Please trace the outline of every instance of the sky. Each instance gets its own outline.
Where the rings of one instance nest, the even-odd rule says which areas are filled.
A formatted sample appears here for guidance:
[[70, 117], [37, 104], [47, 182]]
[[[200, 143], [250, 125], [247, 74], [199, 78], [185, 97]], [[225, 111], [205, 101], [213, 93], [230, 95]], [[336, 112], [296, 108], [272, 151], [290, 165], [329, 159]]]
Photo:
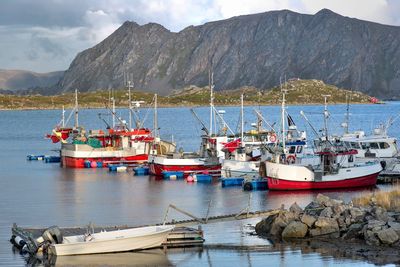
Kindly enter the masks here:
[[93, 46], [101, 41], [113, 32], [126, 20], [134, 21], [140, 24], [151, 22], [159, 23], [168, 29], [177, 32], [191, 25], [198, 25], [211, 21], [229, 18], [234, 16], [286, 9], [305, 14], [314, 14], [323, 8], [327, 8], [342, 15], [385, 24], [400, 26], [400, 0], [0, 0], [0, 69], [21, 69], [39, 72], [47, 72], [67, 69], [77, 53]]

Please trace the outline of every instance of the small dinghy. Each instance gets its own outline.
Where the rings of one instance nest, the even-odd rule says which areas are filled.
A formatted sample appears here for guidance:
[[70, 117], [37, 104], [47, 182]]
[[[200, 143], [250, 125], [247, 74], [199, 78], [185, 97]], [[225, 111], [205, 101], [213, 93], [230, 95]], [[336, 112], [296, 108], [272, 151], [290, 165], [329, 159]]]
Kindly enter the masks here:
[[[110, 231], [104, 231], [96, 233], [87, 233], [83, 235], [66, 236], [62, 237], [58, 236], [47, 248], [47, 252], [58, 256], [92, 254], [106, 253], [121, 252], [161, 247], [166, 240], [169, 233], [173, 230], [175, 226], [167, 225], [162, 225], [160, 226], [152, 226], [120, 230]], [[49, 233], [48, 237], [54, 237], [53, 233]]]

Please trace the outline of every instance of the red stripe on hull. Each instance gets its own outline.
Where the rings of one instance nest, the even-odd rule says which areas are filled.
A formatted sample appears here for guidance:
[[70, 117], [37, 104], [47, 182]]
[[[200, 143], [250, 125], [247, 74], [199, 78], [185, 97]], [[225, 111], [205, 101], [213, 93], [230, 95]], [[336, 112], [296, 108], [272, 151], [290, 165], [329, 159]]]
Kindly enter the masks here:
[[[147, 162], [148, 158], [148, 154], [142, 154], [138, 155], [120, 158], [119, 157], [103, 158], [77, 158], [62, 156], [61, 161], [63, 167], [74, 168], [85, 168], [85, 161], [90, 161], [90, 162], [94, 161], [97, 162], [118, 161], [134, 161], [138, 163], [140, 163]], [[103, 167], [107, 167], [107, 163], [103, 163]]]
[[369, 175], [350, 179], [334, 181], [317, 182], [313, 182], [293, 181], [273, 178], [271, 177], [267, 177], [268, 181], [268, 188], [271, 190], [299, 190], [322, 189], [348, 188], [359, 187], [365, 187], [372, 186], [376, 184], [379, 173]]
[[198, 171], [220, 171], [221, 169], [221, 165], [162, 165], [154, 163], [150, 163], [149, 166], [149, 170], [150, 174], [157, 176], [161, 176], [163, 175], [162, 171], [181, 171], [185, 172], [185, 177], [188, 176], [191, 171], [193, 172]]

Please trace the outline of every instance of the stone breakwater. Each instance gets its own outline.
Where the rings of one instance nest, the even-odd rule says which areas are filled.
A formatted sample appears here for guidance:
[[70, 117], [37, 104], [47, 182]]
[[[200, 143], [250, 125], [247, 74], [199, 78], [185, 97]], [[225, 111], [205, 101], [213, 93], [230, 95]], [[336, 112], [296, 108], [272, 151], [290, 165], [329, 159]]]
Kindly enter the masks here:
[[273, 241], [276, 241], [324, 239], [333, 242], [348, 240], [349, 241], [360, 241], [359, 243], [381, 248], [390, 247], [400, 247], [400, 212], [389, 212], [374, 203], [370, 203], [368, 206], [358, 207], [351, 202], [345, 204], [342, 200], [332, 199], [320, 193], [313, 202], [310, 203], [303, 209], [294, 202], [287, 211], [283, 207], [274, 214], [269, 216], [261, 221], [256, 225], [256, 233], [266, 237]]

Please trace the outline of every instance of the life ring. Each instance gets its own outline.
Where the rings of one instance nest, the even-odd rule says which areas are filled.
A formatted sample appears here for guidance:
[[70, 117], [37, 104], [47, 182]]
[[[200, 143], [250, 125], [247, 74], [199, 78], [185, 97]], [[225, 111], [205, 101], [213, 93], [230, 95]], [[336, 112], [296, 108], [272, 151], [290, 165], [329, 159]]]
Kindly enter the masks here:
[[292, 164], [295, 163], [296, 159], [296, 156], [294, 155], [289, 155], [288, 157], [287, 155], [286, 161], [288, 164]]
[[276, 142], [277, 138], [276, 140], [276, 135], [274, 134], [272, 134], [269, 139], [271, 143], [272, 141], [272, 143]]

